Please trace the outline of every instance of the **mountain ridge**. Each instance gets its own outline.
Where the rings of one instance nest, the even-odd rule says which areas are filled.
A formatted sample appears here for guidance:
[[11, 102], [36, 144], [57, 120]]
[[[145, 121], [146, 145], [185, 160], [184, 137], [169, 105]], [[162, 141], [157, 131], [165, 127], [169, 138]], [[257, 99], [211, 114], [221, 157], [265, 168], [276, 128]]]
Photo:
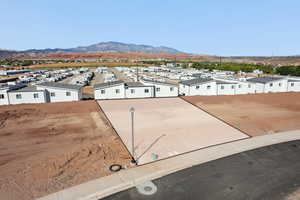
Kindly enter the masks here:
[[112, 41], [107, 41], [109, 42], [102, 42], [86, 46], [80, 46], [73, 48], [58, 48], [34, 49], [30, 49], [22, 51], [18, 51], [20, 52], [27, 53], [44, 53], [65, 52], [69, 52], [73, 53], [77, 52], [81, 53], [98, 52], [116, 52], [125, 53], [134, 52], [155, 53], [172, 53], [176, 54], [181, 53], [185, 53], [174, 48], [163, 46], [154, 46], [142, 44], [125, 43]]

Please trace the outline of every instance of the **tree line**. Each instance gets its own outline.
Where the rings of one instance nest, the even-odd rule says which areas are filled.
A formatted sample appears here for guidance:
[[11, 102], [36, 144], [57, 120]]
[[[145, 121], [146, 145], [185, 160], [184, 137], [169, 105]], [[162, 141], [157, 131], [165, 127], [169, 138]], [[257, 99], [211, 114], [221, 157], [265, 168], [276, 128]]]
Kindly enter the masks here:
[[276, 69], [276, 73], [277, 73], [281, 75], [287, 75], [296, 76], [300, 76], [300, 66], [280, 66], [282, 67], [277, 67]]
[[220, 70], [238, 72], [240, 71], [245, 72], [252, 72], [257, 69], [262, 71], [262, 72], [270, 74], [270, 73], [274, 73], [274, 67], [270, 65], [257, 64], [243, 63], [221, 63], [223, 64], [217, 63], [193, 63], [192, 67], [196, 69], [207, 69], [212, 71], [213, 70]]

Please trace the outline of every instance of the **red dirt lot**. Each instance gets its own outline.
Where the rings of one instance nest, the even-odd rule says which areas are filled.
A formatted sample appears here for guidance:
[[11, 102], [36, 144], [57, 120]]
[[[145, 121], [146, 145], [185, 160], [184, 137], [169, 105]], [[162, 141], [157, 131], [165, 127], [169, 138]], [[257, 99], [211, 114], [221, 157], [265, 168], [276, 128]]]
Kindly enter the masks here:
[[112, 163], [117, 163], [127, 167], [130, 162], [130, 157], [122, 143], [94, 101], [83, 101], [79, 102], [57, 103], [22, 105], [0, 106], [0, 200], [30, 200], [97, 178], [111, 174], [109, 167]]
[[186, 100], [215, 116], [238, 128], [252, 136], [255, 136], [273, 133], [285, 131], [300, 129], [300, 93], [270, 93], [268, 94], [253, 94], [245, 95], [223, 96], [194, 96], [182, 97]]

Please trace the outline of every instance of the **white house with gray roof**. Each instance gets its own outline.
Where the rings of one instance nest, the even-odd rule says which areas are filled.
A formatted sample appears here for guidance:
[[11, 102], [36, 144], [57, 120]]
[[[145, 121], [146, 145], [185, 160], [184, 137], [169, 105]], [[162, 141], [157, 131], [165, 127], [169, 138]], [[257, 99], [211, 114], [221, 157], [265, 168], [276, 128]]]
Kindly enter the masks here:
[[250, 82], [242, 81], [238, 81], [235, 88], [235, 94], [251, 94], [255, 93], [255, 84]]
[[145, 85], [150, 86], [154, 86], [155, 88], [154, 93], [154, 97], [171, 97], [178, 96], [178, 90], [179, 92], [177, 85], [165, 82], [162, 82], [154, 80], [144, 79], [142, 79], [139, 81]]
[[235, 95], [236, 93], [236, 89], [238, 84], [235, 82], [228, 82], [224, 81], [216, 80], [217, 90], [217, 95]]
[[4, 84], [0, 85], [0, 105], [21, 104], [39, 103], [43, 103], [47, 102], [46, 99], [46, 95], [44, 90], [39, 90], [34, 86], [29, 86], [18, 84], [20, 85], [11, 85]]
[[255, 93], [255, 84], [250, 82], [234, 80], [226, 80], [214, 78], [200, 78], [200, 77], [195, 79], [183, 81], [182, 80], [179, 84], [179, 94], [188, 96], [199, 95], [229, 95], [244, 94], [248, 94]]
[[255, 84], [255, 93], [265, 93], [282, 92], [287, 92], [288, 90], [288, 80], [285, 78], [281, 77], [263, 76], [264, 77], [259, 77], [248, 79], [247, 81]]
[[20, 85], [12, 85], [4, 84], [0, 84], [0, 105], [9, 105], [10, 103], [8, 92], [24, 87], [26, 86]]
[[8, 92], [9, 104], [22, 104], [41, 103], [46, 103], [47, 101], [46, 92], [45, 90], [37, 89], [37, 87], [35, 86], [29, 86], [27, 87], [23, 87], [13, 90], [11, 90]]
[[63, 102], [74, 101], [78, 101], [82, 99], [82, 86], [76, 85], [67, 84], [52, 82], [45, 82], [36, 85], [37, 90], [45, 90], [47, 101], [48, 102]]
[[290, 79], [288, 80], [288, 84], [287, 91], [290, 92], [300, 92], [300, 79]]
[[95, 99], [120, 99], [125, 98], [125, 87], [124, 82], [119, 80], [119, 81], [108, 82], [106, 83], [102, 83], [94, 85], [94, 95]]
[[211, 78], [198, 78], [194, 79], [182, 81], [179, 84], [179, 94], [182, 95], [188, 96], [201, 95], [217, 95], [217, 85], [215, 80]]
[[129, 83], [125, 83], [125, 98], [149, 98], [154, 97], [155, 93], [154, 95], [155, 86], [153, 86], [145, 85], [140, 82], [127, 82]]

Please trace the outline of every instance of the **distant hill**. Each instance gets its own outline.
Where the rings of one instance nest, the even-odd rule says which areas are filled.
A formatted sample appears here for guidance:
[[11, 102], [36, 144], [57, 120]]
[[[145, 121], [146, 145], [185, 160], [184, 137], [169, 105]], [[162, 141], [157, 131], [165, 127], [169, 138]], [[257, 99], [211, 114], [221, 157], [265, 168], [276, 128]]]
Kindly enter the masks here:
[[61, 48], [49, 49], [32, 49], [24, 51], [22, 52], [25, 53], [48, 53], [65, 52], [69, 52], [73, 53], [76, 52], [80, 53], [99, 52], [115, 52], [128, 53], [133, 52], [154, 53], [173, 53], [177, 54], [182, 52], [173, 48], [162, 46], [156, 47], [148, 45], [143, 45], [131, 44], [116, 42], [111, 41], [109, 42], [103, 42], [87, 46], [80, 46], [75, 48], [59, 49]]
[[16, 54], [18, 52], [10, 50], [0, 49], [0, 59], [4, 58], [9, 57], [12, 55]]

